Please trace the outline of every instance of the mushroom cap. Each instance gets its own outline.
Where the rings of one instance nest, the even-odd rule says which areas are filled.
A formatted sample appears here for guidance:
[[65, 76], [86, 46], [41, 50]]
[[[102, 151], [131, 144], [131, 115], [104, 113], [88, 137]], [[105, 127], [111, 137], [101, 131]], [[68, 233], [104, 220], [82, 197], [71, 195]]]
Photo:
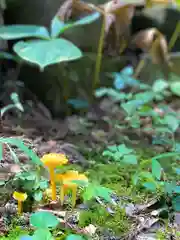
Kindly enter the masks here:
[[88, 178], [83, 174], [79, 174], [78, 171], [67, 171], [66, 173], [62, 174], [56, 174], [56, 180], [59, 181], [59, 180], [62, 181], [63, 185], [66, 185], [67, 187], [76, 186], [77, 184], [71, 181], [75, 180], [79, 181], [77, 180], [88, 182]]
[[58, 153], [52, 153], [48, 154], [45, 154], [41, 159], [41, 160], [46, 167], [51, 168], [57, 168], [55, 167], [60, 166], [66, 164], [67, 164], [68, 160], [66, 156], [64, 155], [66, 154]]
[[18, 201], [22, 201], [22, 202], [26, 200], [27, 198], [27, 194], [25, 193], [23, 193], [15, 191], [13, 194], [13, 198]]

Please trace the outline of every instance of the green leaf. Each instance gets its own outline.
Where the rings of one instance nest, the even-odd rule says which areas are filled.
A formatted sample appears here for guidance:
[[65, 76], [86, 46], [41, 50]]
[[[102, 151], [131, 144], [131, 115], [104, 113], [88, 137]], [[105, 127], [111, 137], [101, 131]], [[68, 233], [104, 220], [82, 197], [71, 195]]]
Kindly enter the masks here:
[[165, 182], [164, 189], [165, 187], [165, 193], [169, 194], [167, 195], [172, 195], [173, 191], [176, 186], [176, 182]]
[[133, 150], [126, 147], [125, 144], [122, 144], [117, 147], [119, 152], [123, 155], [125, 155], [133, 152]]
[[75, 234], [71, 234], [67, 236], [66, 239], [67, 240], [84, 240], [84, 238], [80, 235]]
[[86, 187], [84, 194], [83, 192], [83, 197], [84, 201], [88, 201], [92, 199], [93, 198], [100, 197], [108, 202], [111, 202], [112, 201], [111, 196], [112, 190], [111, 190], [108, 188], [100, 186], [98, 186], [95, 184], [89, 184], [87, 188]]
[[25, 146], [23, 142], [22, 141], [18, 139], [8, 138], [0, 138], [0, 143], [4, 143], [14, 145], [17, 147], [26, 154], [27, 154], [28, 157], [31, 158], [32, 162], [38, 165], [39, 165], [43, 166], [43, 164], [39, 158], [32, 150]]
[[176, 96], [180, 97], [180, 81], [176, 81], [178, 82], [174, 82], [170, 83], [170, 89], [174, 95], [178, 95]]
[[34, 37], [41, 38], [45, 38], [45, 39], [49, 38], [49, 34], [46, 28], [41, 26], [29, 25], [11, 25], [7, 26], [1, 26], [0, 29], [0, 38], [5, 40], [9, 40], [25, 38]]
[[40, 228], [55, 228], [59, 223], [59, 222], [58, 218], [49, 212], [44, 211], [42, 212], [37, 212], [33, 213], [30, 217], [30, 223], [33, 227]]
[[54, 239], [50, 231], [46, 229], [38, 229], [34, 232], [33, 236], [33, 240], [53, 240]]
[[152, 162], [152, 175], [158, 180], [162, 179], [161, 178], [161, 166], [159, 162], [157, 160], [153, 159]]
[[144, 185], [143, 186], [148, 190], [152, 191], [152, 192], [156, 191], [156, 184], [153, 182], [146, 182], [142, 184]]
[[160, 79], [156, 80], [152, 87], [153, 91], [157, 93], [160, 92], [164, 91], [169, 85], [168, 82], [163, 79]]
[[39, 183], [40, 188], [43, 190], [48, 188], [48, 181], [46, 180], [41, 180]]
[[13, 46], [14, 51], [23, 59], [26, 61], [33, 63], [39, 66], [42, 71], [43, 71], [46, 66], [51, 65], [57, 63], [78, 59], [82, 57], [82, 53], [80, 49], [75, 46], [74, 44], [67, 40], [60, 38], [56, 39], [49, 40], [36, 40], [27, 42], [21, 41], [17, 43]]
[[94, 13], [82, 18], [79, 20], [73, 23], [73, 27], [76, 26], [80, 25], [84, 25], [89, 24], [93, 22], [99, 18], [101, 14], [98, 12], [96, 12]]
[[43, 195], [42, 191], [38, 191], [34, 193], [34, 197], [35, 201], [39, 202], [40, 201], [42, 200], [43, 196]]
[[179, 125], [179, 121], [175, 116], [171, 115], [166, 115], [165, 117], [165, 121], [169, 128], [174, 132], [178, 129]]
[[10, 151], [10, 153], [13, 159], [16, 164], [19, 164], [20, 162], [16, 154], [9, 145], [7, 145]]
[[98, 98], [102, 97], [108, 94], [108, 88], [103, 88], [105, 87], [97, 89], [95, 91], [95, 96]]
[[127, 155], [124, 156], [122, 161], [127, 164], [137, 165], [135, 164], [137, 164], [137, 157], [135, 155], [131, 154]]
[[54, 38], [58, 37], [60, 33], [64, 28], [66, 24], [62, 21], [60, 20], [58, 16], [55, 16], [51, 22], [51, 37]]

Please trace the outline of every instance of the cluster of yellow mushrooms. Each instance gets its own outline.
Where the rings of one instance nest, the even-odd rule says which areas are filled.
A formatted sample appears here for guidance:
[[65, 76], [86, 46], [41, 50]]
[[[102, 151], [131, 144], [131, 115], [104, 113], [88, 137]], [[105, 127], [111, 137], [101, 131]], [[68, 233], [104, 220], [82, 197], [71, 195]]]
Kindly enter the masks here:
[[[67, 171], [67, 172], [63, 174], [59, 174], [54, 171], [58, 167], [68, 163], [68, 160], [64, 154], [60, 153], [51, 153], [49, 154], [45, 154], [41, 159], [41, 160], [46, 168], [48, 168], [49, 172], [50, 181], [51, 187], [52, 201], [56, 201], [57, 200], [56, 191], [56, 183], [59, 182], [61, 187], [60, 190], [60, 198], [61, 204], [62, 206], [64, 202], [64, 198], [66, 194], [69, 189], [72, 191], [72, 207], [74, 207], [76, 203], [77, 185], [77, 183], [72, 181], [81, 181], [88, 182], [88, 181], [87, 177], [83, 174], [79, 174], [78, 171]], [[26, 193], [14, 192], [13, 197], [14, 199], [18, 201], [18, 213], [21, 214], [22, 212], [22, 202], [24, 202], [27, 198], [28, 197]]]

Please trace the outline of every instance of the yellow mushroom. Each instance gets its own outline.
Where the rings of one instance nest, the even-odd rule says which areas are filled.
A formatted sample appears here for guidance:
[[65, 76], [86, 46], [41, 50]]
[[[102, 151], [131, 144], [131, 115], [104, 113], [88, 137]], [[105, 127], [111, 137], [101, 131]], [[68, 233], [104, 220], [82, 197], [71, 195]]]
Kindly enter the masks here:
[[63, 206], [64, 198], [65, 194], [66, 196], [66, 192], [69, 188], [72, 192], [72, 207], [74, 207], [76, 203], [77, 185], [77, 183], [71, 181], [79, 180], [83, 180], [82, 181], [88, 182], [88, 181], [87, 177], [83, 174], [79, 174], [78, 171], [69, 171], [64, 174], [56, 174], [56, 180], [61, 182], [60, 197], [61, 203]]
[[27, 194], [25, 193], [23, 193], [15, 191], [13, 194], [13, 198], [18, 201], [18, 214], [20, 215], [22, 212], [22, 202], [24, 202], [27, 198]]
[[51, 153], [49, 154], [45, 154], [41, 159], [41, 160], [45, 166], [49, 169], [50, 178], [52, 193], [52, 201], [56, 201], [56, 192], [55, 175], [55, 171], [54, 173], [55, 168], [62, 165], [67, 164], [68, 160], [65, 155], [66, 154], [58, 153]]

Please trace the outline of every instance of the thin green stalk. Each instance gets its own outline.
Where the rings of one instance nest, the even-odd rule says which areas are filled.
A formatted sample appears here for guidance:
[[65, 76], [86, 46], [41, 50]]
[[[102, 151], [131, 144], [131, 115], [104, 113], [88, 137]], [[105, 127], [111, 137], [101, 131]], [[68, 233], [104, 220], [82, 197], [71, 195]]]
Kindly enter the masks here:
[[178, 24], [177, 22], [175, 30], [171, 38], [168, 46], [168, 50], [171, 51], [171, 50], [174, 46], [180, 34], [180, 21], [178, 21]]
[[103, 51], [104, 44], [105, 32], [105, 17], [103, 14], [103, 20], [101, 28], [100, 37], [98, 47], [96, 62], [95, 67], [95, 71], [93, 84], [92, 95], [93, 97], [94, 91], [99, 84], [100, 83], [99, 76], [101, 66]]

